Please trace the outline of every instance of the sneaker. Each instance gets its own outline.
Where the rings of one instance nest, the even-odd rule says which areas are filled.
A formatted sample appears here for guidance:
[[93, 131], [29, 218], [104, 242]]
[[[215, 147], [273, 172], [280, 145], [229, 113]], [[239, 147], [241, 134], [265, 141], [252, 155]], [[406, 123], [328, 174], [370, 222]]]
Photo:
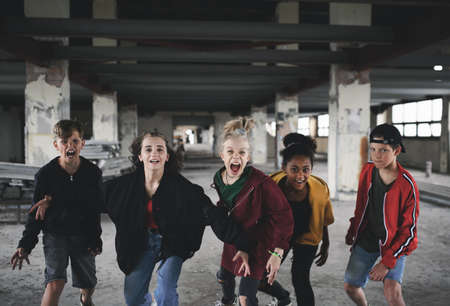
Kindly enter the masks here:
[[233, 302], [228, 304], [225, 304], [221, 301], [223, 300], [217, 300], [214, 304], [214, 306], [235, 306], [239, 305], [236, 297]]
[[281, 300], [276, 299], [278, 298], [273, 298], [271, 302], [267, 305], [270, 306], [292, 306], [292, 303], [290, 298], [289, 296]]

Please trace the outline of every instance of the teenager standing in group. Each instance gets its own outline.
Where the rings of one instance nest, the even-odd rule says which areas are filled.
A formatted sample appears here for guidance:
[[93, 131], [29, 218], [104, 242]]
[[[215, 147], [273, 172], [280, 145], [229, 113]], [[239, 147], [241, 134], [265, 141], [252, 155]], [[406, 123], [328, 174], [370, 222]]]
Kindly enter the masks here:
[[291, 210], [285, 197], [274, 181], [257, 169], [248, 165], [251, 153], [249, 138], [253, 122], [245, 117], [227, 122], [224, 127], [222, 147], [219, 154], [225, 165], [214, 175], [214, 185], [219, 195], [219, 206], [224, 207], [228, 210], [231, 218], [240, 224], [249, 237], [251, 246], [249, 256], [251, 275], [246, 277], [239, 269], [239, 263], [232, 260], [237, 250], [233, 245], [225, 243], [223, 250], [220, 270], [217, 274], [218, 280], [222, 287], [223, 297], [215, 305], [233, 305], [236, 299], [235, 292], [235, 276], [241, 276], [239, 288], [239, 301], [242, 306], [254, 306], [259, 304], [256, 295], [260, 281], [265, 277], [266, 270], [269, 284], [273, 282], [280, 266], [283, 254], [288, 247], [293, 228], [293, 219]]
[[[315, 304], [313, 291], [310, 281], [310, 270], [314, 259], [318, 257], [316, 264], [320, 266], [324, 265], [328, 257], [329, 242], [328, 226], [334, 222], [333, 211], [329, 196], [328, 185], [320, 178], [311, 174], [313, 167], [316, 144], [311, 137], [296, 133], [290, 133], [283, 138], [285, 149], [280, 152], [282, 156], [282, 170], [272, 175], [272, 179], [278, 184], [290, 204], [294, 218], [294, 234], [291, 241], [291, 246], [293, 253], [291, 272], [298, 305], [307, 306]], [[280, 306], [291, 305], [289, 294], [276, 280], [272, 285], [265, 282], [260, 285], [260, 290], [274, 296], [276, 305]]]
[[[363, 290], [369, 279], [376, 281], [383, 281], [384, 289], [384, 294], [389, 305], [405, 305], [402, 294], [401, 285], [407, 255], [417, 248], [417, 221], [419, 213], [419, 194], [417, 186], [411, 174], [398, 163], [397, 157], [400, 153], [405, 151], [399, 131], [393, 125], [383, 124], [374, 128], [370, 134], [370, 153], [371, 161], [364, 166], [361, 172], [354, 215], [350, 220], [350, 225], [345, 241], [351, 247], [351, 255], [345, 273], [345, 291], [355, 304], [361, 306], [369, 305]], [[380, 261], [376, 262], [380, 256]]]

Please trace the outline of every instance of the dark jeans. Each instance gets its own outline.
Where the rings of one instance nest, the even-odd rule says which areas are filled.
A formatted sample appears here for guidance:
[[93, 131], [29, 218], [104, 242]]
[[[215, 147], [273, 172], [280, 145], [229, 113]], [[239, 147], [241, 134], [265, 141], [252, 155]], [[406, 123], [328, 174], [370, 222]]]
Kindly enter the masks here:
[[[223, 304], [232, 304], [235, 298], [235, 275], [222, 267], [217, 273], [217, 277], [218, 281], [221, 285], [223, 294], [222, 301]], [[239, 288], [239, 296], [247, 296], [247, 306], [258, 306], [258, 301], [256, 295], [260, 281], [260, 280], [253, 279], [248, 277], [241, 277]]]
[[[292, 248], [293, 252], [293, 258], [291, 270], [292, 277], [292, 281], [295, 291], [298, 305], [310, 306], [314, 306], [314, 294], [310, 282], [310, 271], [318, 246], [294, 244]], [[267, 282], [267, 277], [260, 284], [259, 290], [268, 294], [280, 300], [285, 299], [290, 293], [282, 287], [280, 283], [276, 281], [270, 286]]]

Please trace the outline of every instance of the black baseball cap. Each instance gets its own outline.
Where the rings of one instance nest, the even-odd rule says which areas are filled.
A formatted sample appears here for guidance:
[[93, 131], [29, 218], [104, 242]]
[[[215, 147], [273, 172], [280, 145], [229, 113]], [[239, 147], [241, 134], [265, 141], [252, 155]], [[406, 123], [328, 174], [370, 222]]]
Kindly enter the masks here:
[[[405, 148], [402, 142], [402, 138], [398, 129], [392, 125], [388, 124], [382, 124], [377, 126], [371, 131], [370, 136], [370, 143], [379, 143], [392, 145], [397, 146], [395, 145], [400, 145], [401, 147], [401, 152], [404, 153], [406, 152]], [[379, 137], [383, 137], [383, 140], [375, 139], [373, 138], [377, 138]]]

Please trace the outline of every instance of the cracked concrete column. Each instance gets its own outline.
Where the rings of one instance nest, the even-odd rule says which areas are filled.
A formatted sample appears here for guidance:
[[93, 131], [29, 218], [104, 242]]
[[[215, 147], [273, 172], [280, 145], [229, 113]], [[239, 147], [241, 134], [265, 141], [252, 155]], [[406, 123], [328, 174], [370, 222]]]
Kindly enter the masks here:
[[450, 96], [443, 97], [442, 110], [441, 126], [440, 147], [440, 173], [450, 173], [450, 117]]
[[118, 114], [117, 93], [113, 92], [109, 94], [93, 94], [93, 139], [98, 140], [113, 142], [118, 142]]
[[[118, 111], [117, 92], [114, 91], [109, 93], [93, 93], [93, 139], [98, 140], [116, 142], [119, 140], [118, 119]], [[94, 0], [92, 4], [93, 18], [110, 19], [115, 19], [117, 16], [117, 5], [116, 0]], [[93, 46], [109, 47], [113, 47], [117, 46], [117, 40], [105, 38], [93, 38]]]
[[[50, 61], [41, 66], [26, 62], [26, 69], [25, 102], [25, 124], [24, 133], [25, 163], [40, 166], [44, 164], [57, 155], [56, 151], [52, 145], [53, 139], [52, 130], [55, 123], [60, 120], [70, 118], [70, 85], [68, 75], [68, 61], [63, 60], [59, 61]], [[44, 0], [40, 1], [24, 0], [24, 12], [26, 17], [69, 18], [70, 14], [70, 4], [69, 0]], [[68, 39], [61, 37], [46, 37], [44, 41], [51, 41], [64, 45], [68, 45]], [[38, 40], [44, 40], [44, 38], [34, 37]]]
[[[358, 186], [359, 175], [362, 165], [368, 160], [368, 135], [370, 128], [370, 98], [371, 88], [369, 76], [369, 71], [354, 71], [347, 67], [340, 65], [332, 65], [330, 71], [329, 129], [328, 148], [328, 183], [331, 197], [340, 199], [353, 198]], [[341, 25], [352, 25], [371, 26], [371, 4], [354, 4], [330, 3], [330, 24]], [[339, 44], [331, 44], [331, 49], [335, 51], [347, 45]]]
[[252, 149], [251, 155], [251, 159], [254, 164], [265, 164], [267, 161], [267, 134], [265, 126], [267, 122], [267, 107], [254, 107], [254, 105], [251, 109], [251, 116], [254, 120], [255, 126], [253, 130], [250, 142]]
[[137, 105], [128, 105], [120, 107], [119, 118], [119, 132], [120, 150], [120, 154], [123, 158], [130, 155], [129, 148], [135, 138], [138, 134], [138, 118]]
[[298, 96], [296, 95], [288, 96], [290, 95], [276, 94], [275, 110], [276, 132], [276, 138], [275, 143], [276, 147], [275, 154], [276, 158], [275, 159], [277, 169], [281, 169], [281, 165], [282, 161], [281, 157], [279, 153], [284, 147], [282, 140], [284, 136], [292, 132], [298, 132]]
[[[287, 134], [291, 132], [297, 132], [298, 128], [298, 95], [289, 95], [282, 93], [277, 93], [276, 97], [275, 106], [276, 135], [275, 140], [275, 167], [280, 170], [282, 161], [279, 153], [284, 147], [282, 143], [282, 138]], [[287, 24], [298, 24], [300, 12], [299, 3], [294, 1], [295, 2], [281, 2], [277, 4], [276, 11], [276, 19], [278, 23]], [[286, 44], [277, 46], [277, 49], [286, 50], [298, 50], [298, 44]], [[277, 66], [293, 66], [288, 64], [282, 64], [278, 63]]]

